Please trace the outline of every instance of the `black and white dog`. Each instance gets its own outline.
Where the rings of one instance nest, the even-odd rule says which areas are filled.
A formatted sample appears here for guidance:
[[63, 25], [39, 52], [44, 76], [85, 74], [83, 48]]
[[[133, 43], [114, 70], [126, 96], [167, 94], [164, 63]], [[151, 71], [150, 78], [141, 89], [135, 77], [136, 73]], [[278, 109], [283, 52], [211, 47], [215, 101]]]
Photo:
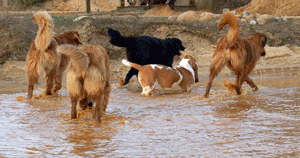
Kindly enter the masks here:
[[[110, 43], [116, 46], [122, 47], [126, 47], [127, 58], [130, 62], [139, 64], [140, 65], [155, 64], [159, 64], [167, 66], [172, 67], [174, 56], [176, 55], [181, 56], [180, 50], [184, 52], [185, 48], [182, 44], [182, 42], [180, 39], [174, 38], [159, 39], [154, 37], [147, 36], [133, 37], [123, 37], [119, 31], [109, 28], [108, 33], [111, 38]], [[129, 80], [131, 79], [133, 75], [138, 75], [138, 70], [132, 67], [127, 74], [125, 80], [124, 85], [128, 84]]]

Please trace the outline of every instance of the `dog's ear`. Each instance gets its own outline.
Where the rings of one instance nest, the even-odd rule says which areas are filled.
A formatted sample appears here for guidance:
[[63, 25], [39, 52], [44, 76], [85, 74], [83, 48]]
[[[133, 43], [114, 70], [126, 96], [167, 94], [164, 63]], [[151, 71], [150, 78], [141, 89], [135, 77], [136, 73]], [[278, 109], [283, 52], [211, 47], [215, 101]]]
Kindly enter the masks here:
[[267, 42], [267, 37], [264, 35], [262, 35], [261, 38], [261, 43], [264, 48]]

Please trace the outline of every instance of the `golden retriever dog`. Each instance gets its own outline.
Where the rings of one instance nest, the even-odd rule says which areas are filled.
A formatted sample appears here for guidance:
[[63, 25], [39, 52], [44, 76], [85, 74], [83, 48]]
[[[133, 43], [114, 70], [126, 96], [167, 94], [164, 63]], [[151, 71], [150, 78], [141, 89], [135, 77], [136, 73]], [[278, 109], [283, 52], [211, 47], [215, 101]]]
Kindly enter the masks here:
[[70, 96], [72, 106], [71, 111], [71, 119], [77, 118], [77, 112], [76, 108], [78, 100], [82, 109], [85, 109], [88, 104], [88, 101], [94, 101], [96, 105], [95, 106], [95, 119], [97, 123], [101, 123], [100, 119], [105, 112], [108, 102], [110, 95], [111, 90], [110, 79], [110, 72], [109, 59], [104, 48], [100, 46], [92, 45], [84, 45], [80, 47], [72, 45], [65, 44], [57, 47], [57, 52], [65, 55], [71, 58], [69, 69], [67, 75], [67, 86], [68, 92]]
[[53, 21], [51, 16], [45, 11], [41, 11], [36, 13], [35, 13], [33, 17], [33, 21], [38, 24], [39, 28], [36, 37], [32, 42], [28, 53], [26, 57], [27, 74], [28, 82], [28, 98], [31, 99], [33, 95], [34, 84], [37, 83], [42, 73], [45, 74], [46, 84], [46, 95], [51, 95], [53, 86], [55, 80], [56, 85], [53, 90], [54, 92], [61, 89], [62, 83], [62, 75], [69, 63], [69, 59], [57, 53], [56, 49], [59, 44], [68, 43], [76, 45], [81, 44], [79, 35], [77, 31], [66, 31], [59, 35], [53, 37], [53, 30], [52, 32], [53, 25]]
[[249, 77], [250, 72], [254, 69], [255, 65], [261, 56], [267, 55], [264, 48], [267, 41], [267, 37], [260, 33], [256, 33], [249, 36], [245, 38], [239, 37], [239, 25], [237, 19], [234, 14], [230, 12], [223, 13], [223, 15], [218, 24], [218, 29], [221, 30], [227, 23], [230, 27], [227, 34], [219, 39], [217, 43], [217, 46], [212, 57], [210, 68], [209, 81], [206, 87], [206, 91], [203, 97], [208, 99], [212, 83], [214, 79], [219, 73], [225, 65], [236, 74], [235, 88], [238, 95], [242, 94], [241, 93], [241, 87], [245, 80], [249, 84], [254, 91], [258, 90], [257, 86]]
[[185, 55], [178, 65], [173, 67], [168, 67], [163, 65], [155, 64], [149, 64], [144, 66], [134, 63], [129, 62], [125, 59], [122, 60], [122, 63], [127, 66], [135, 68], [139, 71], [138, 75], [138, 79], [143, 89], [142, 96], [149, 96], [153, 89], [158, 89], [164, 91], [172, 92], [179, 91], [185, 91], [190, 92], [193, 84], [198, 83], [199, 79], [198, 74], [198, 66], [195, 59], [191, 56]]

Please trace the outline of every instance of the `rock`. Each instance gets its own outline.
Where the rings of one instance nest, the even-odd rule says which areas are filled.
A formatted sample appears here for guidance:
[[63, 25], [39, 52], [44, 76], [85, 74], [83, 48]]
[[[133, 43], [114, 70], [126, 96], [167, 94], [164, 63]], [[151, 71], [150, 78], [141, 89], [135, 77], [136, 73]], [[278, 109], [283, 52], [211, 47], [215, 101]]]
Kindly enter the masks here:
[[245, 23], [246, 21], [247, 20], [243, 18], [242, 17], [241, 22]]
[[200, 16], [199, 21], [210, 20], [216, 17], [213, 13], [207, 12], [203, 12]]
[[288, 21], [288, 19], [289, 18], [285, 17], [284, 16], [283, 21]]
[[245, 16], [249, 16], [250, 14], [250, 12], [248, 11], [244, 11], [243, 14], [243, 18]]
[[242, 17], [245, 18], [247, 20], [254, 20], [255, 18], [256, 17], [252, 14], [250, 15]]
[[266, 60], [270, 59], [279, 58], [290, 56], [292, 56], [297, 55], [287, 47], [286, 46], [278, 47], [272, 47], [266, 46], [265, 49], [266, 50], [266, 54], [265, 58]]
[[230, 11], [231, 10], [227, 8], [223, 8], [225, 9], [222, 9], [222, 12], [223, 14]]
[[266, 24], [266, 21], [262, 19], [257, 19], [257, 21], [259, 25], [263, 25]]
[[196, 12], [194, 11], [189, 11], [185, 12], [179, 15], [177, 19], [177, 21], [197, 21], [198, 20], [198, 16]]
[[256, 25], [257, 22], [255, 20], [251, 20], [250, 23], [250, 25]]
[[274, 19], [281, 19], [281, 18], [280, 14], [276, 14], [274, 17]]
[[261, 15], [262, 14], [256, 13], [255, 14], [255, 18], [258, 19]]
[[258, 17], [255, 18], [265, 20], [267, 20], [265, 21], [273, 19], [273, 16], [271, 15], [264, 14]]
[[232, 11], [232, 12], [234, 15], [238, 15], [236, 11]]
[[172, 21], [176, 21], [178, 17], [179, 16], [174, 15], [173, 16], [169, 16], [168, 19], [168, 20]]

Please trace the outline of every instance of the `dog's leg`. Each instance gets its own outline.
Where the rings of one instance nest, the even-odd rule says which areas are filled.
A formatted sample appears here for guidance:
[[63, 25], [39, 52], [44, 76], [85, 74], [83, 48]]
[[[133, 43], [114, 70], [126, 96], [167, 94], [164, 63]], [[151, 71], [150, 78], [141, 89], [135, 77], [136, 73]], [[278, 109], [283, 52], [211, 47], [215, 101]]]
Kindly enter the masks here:
[[72, 106], [71, 109], [71, 119], [76, 119], [77, 117], [77, 112], [76, 105], [77, 107], [78, 98], [73, 96], [70, 96]]
[[104, 111], [105, 111], [108, 104], [111, 91], [111, 86], [109, 82], [110, 81], [107, 81], [105, 86], [104, 89], [104, 100], [103, 98]]
[[105, 113], [105, 105], [103, 103], [104, 94], [103, 89], [99, 94], [99, 96], [95, 98], [95, 104], [96, 102], [95, 111], [95, 120], [97, 123], [101, 123], [101, 118]]
[[236, 77], [236, 86], [235, 86], [237, 94], [240, 95], [241, 93], [241, 88], [244, 81], [245, 81], [243, 72], [237, 72]]
[[53, 87], [55, 75], [56, 75], [56, 71], [55, 70], [57, 69], [52, 69], [54, 70], [51, 70], [49, 74], [46, 74], [46, 90], [45, 94], [47, 95], [51, 95], [52, 94], [51, 91]]
[[245, 80], [249, 85], [251, 87], [253, 91], [257, 91], [258, 89], [257, 85], [248, 77], [250, 76], [245, 76]]
[[133, 75], [137, 75], [138, 74], [138, 70], [137, 70], [133, 68], [131, 68], [127, 74], [125, 80], [124, 85], [123, 83], [124, 86], [128, 84], [130, 79], [131, 79]]
[[27, 75], [28, 77], [28, 98], [31, 99], [33, 95], [34, 85], [37, 81], [38, 79], [37, 75], [28, 73]]
[[209, 96], [209, 92], [211, 88], [212, 84], [212, 83], [214, 79], [220, 72], [225, 65], [225, 61], [224, 57], [220, 56], [222, 57], [216, 56], [217, 57], [213, 58], [210, 68], [209, 81], [207, 84], [206, 89], [206, 91], [204, 95], [203, 96], [204, 98], [208, 98]]
[[69, 64], [70, 58], [64, 55], [62, 55], [61, 58], [61, 62], [59, 68], [58, 73], [55, 78], [55, 83], [54, 92], [55, 92], [61, 89], [62, 87], [62, 79], [64, 71], [65, 71]]
[[[38, 80], [40, 76], [39, 75], [38, 71], [36, 70], [38, 70], [37, 66], [38, 67], [36, 62], [32, 62], [32, 60], [26, 60], [27, 67], [27, 71], [28, 87], [28, 98], [31, 99], [33, 95], [34, 85]], [[33, 64], [30, 64], [31, 63]]]

